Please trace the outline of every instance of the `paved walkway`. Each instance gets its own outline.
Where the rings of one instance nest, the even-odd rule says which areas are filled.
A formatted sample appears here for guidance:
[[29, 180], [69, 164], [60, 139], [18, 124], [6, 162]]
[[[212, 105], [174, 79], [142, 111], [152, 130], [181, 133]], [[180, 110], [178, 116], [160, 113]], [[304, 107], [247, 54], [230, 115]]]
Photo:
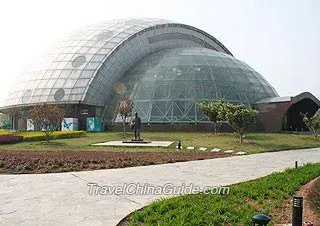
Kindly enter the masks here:
[[224, 186], [264, 176], [276, 171], [281, 171], [288, 167], [293, 167], [296, 159], [300, 164], [310, 162], [320, 162], [320, 148], [312, 149], [267, 153], [244, 156], [239, 156], [217, 159], [176, 163], [170, 164], [106, 170], [52, 174], [30, 175], [0, 175], [0, 225], [104, 225], [111, 226], [115, 225], [124, 217], [131, 212], [148, 204], [161, 196], [153, 195], [89, 195], [89, 189], [88, 182], [96, 183], [102, 186], [113, 185], [121, 187], [124, 183], [138, 183], [142, 185], [146, 183], [159, 186], [167, 183], [171, 183], [177, 186], [184, 184], [188, 185], [192, 183], [198, 186]]

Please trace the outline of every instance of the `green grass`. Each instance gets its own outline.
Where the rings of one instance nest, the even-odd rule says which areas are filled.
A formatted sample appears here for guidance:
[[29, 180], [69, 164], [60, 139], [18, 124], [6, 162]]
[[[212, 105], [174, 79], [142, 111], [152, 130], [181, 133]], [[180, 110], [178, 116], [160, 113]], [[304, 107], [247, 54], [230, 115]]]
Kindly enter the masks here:
[[303, 185], [307, 183], [314, 178], [320, 175], [320, 164], [310, 164], [296, 169], [291, 169], [281, 173], [275, 173], [265, 177], [255, 180], [234, 185], [230, 187], [230, 193], [227, 195], [214, 195], [199, 193], [201, 194], [187, 195], [156, 201], [144, 208], [133, 213], [129, 220], [129, 226], [141, 225], [145, 226], [152, 225], [158, 225], [167, 226], [171, 225], [180, 226], [184, 226], [232, 225], [252, 225], [251, 217], [257, 213], [271, 214], [269, 212], [277, 213], [277, 210], [280, 210], [284, 201], [289, 198]]
[[[237, 135], [233, 133], [227, 133], [217, 136], [212, 133], [198, 132], [199, 133], [177, 132], [143, 132], [142, 136], [145, 140], [162, 141], [174, 141], [174, 144], [167, 148], [123, 147], [92, 146], [91, 144], [102, 142], [118, 140], [127, 140], [133, 138], [133, 133], [128, 133], [126, 137], [120, 132], [108, 132], [104, 133], [87, 133], [86, 137], [69, 139], [64, 139], [52, 141], [52, 145], [48, 145], [37, 141], [31, 142], [25, 142], [14, 144], [0, 146], [0, 150], [97, 150], [120, 151], [175, 151], [175, 146], [177, 145], [177, 141], [181, 139], [183, 147], [190, 146], [194, 146], [196, 151], [200, 147], [207, 147], [209, 152], [212, 148], [219, 148], [223, 150], [232, 149], [236, 151], [244, 151], [248, 153], [255, 153], [304, 148], [320, 147], [320, 139], [316, 140], [310, 135], [280, 134], [258, 133], [253, 133], [247, 134], [244, 143], [239, 144], [239, 139]], [[39, 132], [25, 132], [17, 134], [25, 135], [39, 133]]]

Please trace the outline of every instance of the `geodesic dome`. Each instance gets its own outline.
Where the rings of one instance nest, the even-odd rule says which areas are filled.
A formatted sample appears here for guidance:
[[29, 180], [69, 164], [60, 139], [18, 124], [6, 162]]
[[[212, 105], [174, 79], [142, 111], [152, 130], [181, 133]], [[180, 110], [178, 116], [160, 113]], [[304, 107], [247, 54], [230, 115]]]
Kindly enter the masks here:
[[124, 94], [133, 98], [135, 109], [142, 118], [142, 121], [150, 123], [199, 122], [207, 120], [198, 111], [195, 106], [198, 101], [211, 100], [222, 98], [227, 101], [249, 105], [258, 100], [279, 96], [268, 82], [258, 73], [243, 62], [236, 59], [226, 47], [211, 35], [197, 28], [188, 25], [176, 23], [165, 20], [144, 18], [142, 19], [125, 19], [108, 21], [76, 31], [59, 40], [30, 65], [18, 78], [13, 85], [2, 109], [7, 109], [14, 106], [26, 108], [30, 106], [44, 103], [64, 105], [67, 110], [69, 117], [79, 118], [83, 125], [87, 117], [106, 116], [110, 120], [117, 120], [115, 107], [120, 95]]
[[166, 20], [156, 19], [124, 19], [108, 21], [88, 27], [72, 33], [60, 39], [37, 59], [20, 75], [11, 88], [9, 94], [5, 100], [5, 106], [25, 106], [34, 105], [39, 103], [76, 104], [85, 104], [102, 107], [106, 105], [114, 85], [125, 72], [142, 58], [147, 55], [158, 50], [170, 48], [187, 47], [199, 47], [208, 48], [231, 54], [221, 43], [210, 35], [196, 28], [187, 25], [175, 23]]
[[[135, 108], [144, 122], [159, 122], [163, 123], [168, 122], [192, 122], [206, 120], [203, 115], [196, 109], [196, 103], [200, 101], [209, 101], [221, 99], [237, 104], [243, 104], [250, 105], [255, 102], [264, 98], [277, 96], [276, 90], [257, 72], [243, 62], [228, 54], [209, 49], [201, 48], [175, 48], [158, 51], [147, 56], [141, 60], [119, 80], [118, 87], [122, 87], [123, 91], [122, 94], [129, 96], [134, 100]], [[115, 95], [115, 103], [119, 95]]]

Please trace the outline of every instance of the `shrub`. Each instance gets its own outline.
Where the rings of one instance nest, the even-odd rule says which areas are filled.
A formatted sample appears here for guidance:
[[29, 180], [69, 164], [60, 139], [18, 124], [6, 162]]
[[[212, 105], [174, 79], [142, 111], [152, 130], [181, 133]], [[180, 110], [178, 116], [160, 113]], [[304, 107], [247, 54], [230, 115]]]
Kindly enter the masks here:
[[305, 114], [300, 114], [302, 115], [302, 119], [305, 124], [313, 134], [316, 140], [320, 131], [320, 113], [317, 112], [313, 117], [309, 117], [307, 113]]
[[0, 135], [11, 135], [12, 133], [7, 130], [0, 130]]
[[134, 105], [133, 100], [128, 97], [124, 95], [121, 95], [120, 100], [120, 101], [117, 106], [117, 111], [120, 115], [122, 117], [123, 123], [123, 127], [124, 135], [126, 135], [126, 119], [131, 115]]
[[[51, 139], [55, 140], [58, 139], [78, 138], [85, 136], [86, 133], [83, 131], [57, 131], [52, 134], [51, 135]], [[43, 141], [47, 140], [47, 139], [46, 135], [40, 132], [38, 133], [26, 133], [22, 136], [24, 137], [24, 141]]]
[[9, 135], [1, 135], [0, 138], [0, 144], [11, 144], [21, 142], [23, 141], [23, 136]]
[[46, 104], [35, 106], [31, 109], [29, 109], [28, 114], [28, 116], [33, 124], [38, 125], [39, 125], [43, 132], [45, 133], [47, 142], [49, 142], [52, 134], [55, 130], [56, 132], [58, 128], [61, 123], [62, 119], [64, 116], [64, 110], [56, 105], [51, 105], [44, 103]]

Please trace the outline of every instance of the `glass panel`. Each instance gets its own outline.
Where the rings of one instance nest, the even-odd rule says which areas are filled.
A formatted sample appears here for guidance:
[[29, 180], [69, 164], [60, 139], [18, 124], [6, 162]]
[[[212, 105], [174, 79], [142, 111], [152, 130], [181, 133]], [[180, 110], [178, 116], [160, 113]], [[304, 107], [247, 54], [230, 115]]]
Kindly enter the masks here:
[[[120, 81], [126, 89], [126, 95], [130, 96], [134, 99], [135, 103], [139, 103], [139, 101], [152, 102], [152, 106], [148, 105], [148, 109], [143, 110], [144, 114], [150, 114], [149, 118], [151, 122], [181, 122], [208, 121], [205, 117], [197, 111], [195, 104], [200, 100], [215, 100], [222, 98], [234, 103], [248, 103], [248, 101], [254, 101], [262, 96], [267, 96], [275, 93], [267, 84], [257, 72], [252, 73], [249, 67], [242, 69], [246, 65], [240, 63], [235, 59], [229, 56], [211, 50], [197, 49], [181, 49], [170, 49], [156, 52], [143, 59], [134, 67], [127, 72], [126, 76], [122, 77]], [[266, 90], [272, 90], [268, 93]]]

